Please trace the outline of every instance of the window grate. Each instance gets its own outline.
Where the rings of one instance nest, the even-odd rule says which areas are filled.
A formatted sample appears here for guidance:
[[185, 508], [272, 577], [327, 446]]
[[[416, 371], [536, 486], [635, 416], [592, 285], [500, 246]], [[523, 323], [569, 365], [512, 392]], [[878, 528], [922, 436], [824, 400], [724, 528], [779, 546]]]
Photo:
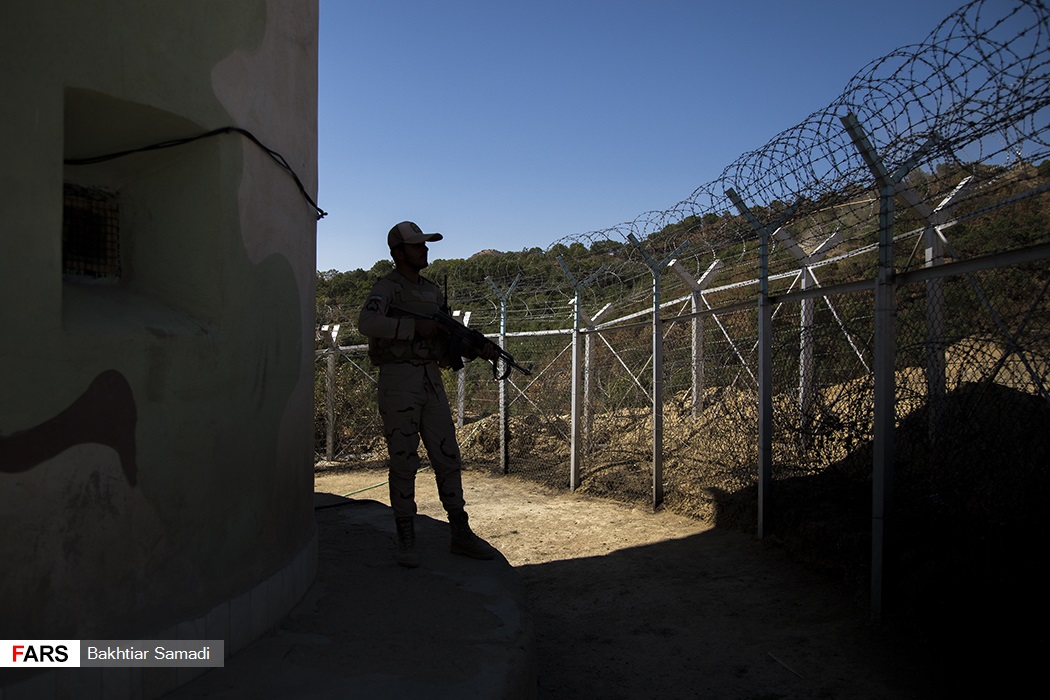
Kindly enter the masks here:
[[62, 244], [63, 274], [67, 279], [120, 280], [121, 274], [119, 235], [119, 209], [116, 193], [100, 188], [91, 188], [65, 183], [64, 189], [63, 229]]

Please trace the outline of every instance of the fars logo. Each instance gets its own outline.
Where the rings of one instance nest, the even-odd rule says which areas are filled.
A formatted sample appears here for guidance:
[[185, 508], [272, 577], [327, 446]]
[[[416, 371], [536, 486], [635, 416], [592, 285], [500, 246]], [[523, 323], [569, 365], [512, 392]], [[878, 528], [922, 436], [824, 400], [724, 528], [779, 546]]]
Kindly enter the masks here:
[[80, 663], [80, 640], [0, 640], [0, 667], [27, 668], [64, 666], [69, 667], [78, 667]]

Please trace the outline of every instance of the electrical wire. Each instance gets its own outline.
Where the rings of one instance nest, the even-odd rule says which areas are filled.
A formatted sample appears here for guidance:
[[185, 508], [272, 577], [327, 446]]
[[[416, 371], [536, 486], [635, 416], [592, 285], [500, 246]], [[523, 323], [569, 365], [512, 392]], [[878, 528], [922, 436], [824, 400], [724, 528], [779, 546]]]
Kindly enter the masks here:
[[224, 126], [195, 136], [164, 141], [137, 148], [86, 158], [64, 159], [65, 164], [74, 166], [95, 164], [136, 154], [184, 145], [203, 139], [229, 133], [239, 134], [246, 138], [263, 150], [273, 160], [292, 177], [299, 191], [305, 200], [315, 209], [318, 221], [328, 214], [319, 207], [306, 191], [305, 187], [294, 170], [283, 156], [265, 145], [251, 132], [243, 128], [232, 126]]

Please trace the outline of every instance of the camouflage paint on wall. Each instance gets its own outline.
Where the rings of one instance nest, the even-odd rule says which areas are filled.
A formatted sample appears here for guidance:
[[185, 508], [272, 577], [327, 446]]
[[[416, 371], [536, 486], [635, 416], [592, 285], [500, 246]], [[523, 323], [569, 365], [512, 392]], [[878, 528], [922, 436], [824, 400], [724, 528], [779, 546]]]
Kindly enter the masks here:
[[0, 471], [11, 473], [26, 471], [78, 445], [97, 444], [111, 448], [117, 455], [128, 484], [134, 486], [137, 480], [137, 454], [135, 441], [137, 416], [137, 409], [131, 388], [123, 374], [114, 370], [105, 370], [95, 377], [87, 388], [70, 406], [48, 421], [8, 437], [0, 436]]
[[[247, 589], [282, 566], [314, 536], [312, 513], [312, 363], [314, 216], [288, 176], [245, 139], [232, 134], [88, 166], [63, 166], [63, 161], [185, 137], [228, 124], [246, 128], [293, 163], [307, 187], [316, 190], [316, 4], [253, 0], [168, 2], [43, 0], [0, 10], [0, 71], [8, 93], [0, 108], [1, 123], [16, 134], [0, 188], [5, 219], [0, 258], [0, 526], [20, 532], [0, 543], [0, 558], [9, 566], [0, 581], [0, 629], [25, 637], [119, 638], [155, 632]], [[62, 280], [62, 194], [64, 181], [116, 192], [120, 202], [122, 278], [113, 284], [85, 284]]]

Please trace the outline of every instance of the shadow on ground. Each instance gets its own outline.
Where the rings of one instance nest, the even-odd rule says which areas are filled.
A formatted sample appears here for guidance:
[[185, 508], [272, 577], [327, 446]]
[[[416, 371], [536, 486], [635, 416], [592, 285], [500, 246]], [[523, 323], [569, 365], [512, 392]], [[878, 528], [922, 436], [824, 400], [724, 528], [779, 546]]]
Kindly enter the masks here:
[[737, 532], [713, 530], [687, 538], [616, 551], [608, 555], [517, 567], [525, 583], [536, 629], [540, 696], [544, 698], [891, 698], [931, 697], [923, 667], [864, 616], [842, 592], [775, 550]]

